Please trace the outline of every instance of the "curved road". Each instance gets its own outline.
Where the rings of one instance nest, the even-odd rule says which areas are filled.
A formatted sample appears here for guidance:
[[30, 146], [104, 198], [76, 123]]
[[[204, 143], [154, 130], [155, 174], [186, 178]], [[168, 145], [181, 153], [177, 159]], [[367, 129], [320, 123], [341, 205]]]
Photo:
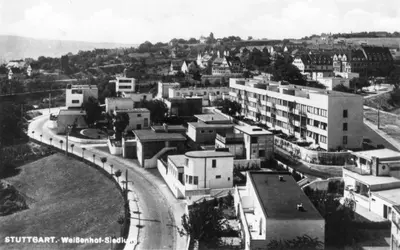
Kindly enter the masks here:
[[[93, 161], [93, 154], [96, 154], [95, 158], [96, 164], [100, 162], [99, 157], [107, 157], [107, 161], [105, 167], [110, 172], [112, 171], [110, 165], [113, 164], [113, 171], [120, 169], [123, 173], [119, 180], [125, 179], [125, 170], [128, 170], [129, 181], [133, 181], [133, 186], [130, 182], [128, 188], [130, 191], [130, 198], [131, 214], [132, 218], [131, 223], [134, 227], [130, 229], [129, 238], [134, 238], [138, 237], [138, 244], [136, 246], [130, 245], [124, 249], [176, 249], [177, 231], [175, 228], [175, 220], [169, 196], [168, 201], [155, 182], [148, 178], [149, 172], [138, 166], [135, 161], [113, 156], [107, 152], [102, 151], [94, 148], [90, 145], [85, 145], [73, 142], [69, 142], [69, 144], [74, 143], [73, 153], [82, 157], [82, 147], [86, 148], [83, 153], [85, 159]], [[44, 115], [36, 118], [29, 125], [28, 135], [36, 139], [60, 148], [59, 140], [63, 140], [62, 148], [65, 150], [65, 136], [56, 135], [46, 127], [46, 123], [49, 119], [48, 110], [42, 111]], [[48, 138], [53, 138], [52, 143]], [[58, 109], [52, 109], [53, 113]], [[70, 146], [68, 151], [71, 152]], [[140, 217], [140, 221], [136, 218]]]

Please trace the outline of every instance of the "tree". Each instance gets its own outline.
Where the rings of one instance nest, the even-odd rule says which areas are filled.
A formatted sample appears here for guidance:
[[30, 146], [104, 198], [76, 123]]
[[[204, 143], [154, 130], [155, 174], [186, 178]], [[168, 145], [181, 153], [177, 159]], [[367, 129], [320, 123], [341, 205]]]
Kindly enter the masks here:
[[116, 140], [121, 140], [122, 138], [122, 134], [125, 130], [126, 128], [129, 124], [129, 115], [126, 113], [118, 113], [117, 115], [113, 117], [113, 125], [116, 136], [115, 135]]
[[85, 120], [89, 126], [93, 125], [97, 120], [101, 119], [102, 110], [98, 101], [98, 100], [92, 97], [89, 97], [88, 101], [83, 105], [83, 107], [86, 112]]
[[24, 126], [22, 121], [22, 117], [21, 108], [13, 103], [9, 102], [4, 102], [0, 104], [0, 143], [3, 145], [10, 145], [14, 144], [15, 139], [27, 138], [23, 130]]
[[220, 107], [222, 112], [231, 116], [234, 116], [240, 113], [242, 109], [241, 104], [235, 101], [231, 101], [230, 99], [216, 99], [213, 103], [214, 106], [219, 107]]
[[292, 249], [301, 250], [314, 250], [321, 249], [324, 245], [322, 241], [321, 241], [317, 238], [311, 238], [311, 237], [307, 235], [302, 235], [304, 236], [299, 236], [294, 239], [290, 240], [279, 241], [275, 240], [270, 241], [267, 246], [267, 249], [276, 250], [284, 250], [288, 249], [288, 250]]
[[355, 91], [356, 92], [361, 89], [365, 87], [367, 87], [371, 85], [369, 84], [367, 79], [365, 78], [354, 78], [350, 80], [350, 84], [349, 84], [351, 89], [354, 89]]
[[253, 40], [253, 37], [252, 36], [248, 36], [248, 39], [246, 40]]
[[117, 183], [119, 180], [119, 178], [122, 174], [121, 170], [117, 170], [116, 172], [115, 170], [115, 175], [117, 178]]
[[103, 165], [103, 169], [104, 169], [104, 165], [107, 161], [107, 157], [101, 157], [100, 159]]
[[353, 91], [347, 87], [342, 84], [340, 84], [338, 85], [332, 88], [334, 89], [331, 90], [342, 92], [348, 93], [352, 93]]
[[182, 219], [182, 225], [183, 229], [182, 232], [187, 235], [190, 235], [191, 239], [201, 241], [205, 243], [217, 243], [220, 236], [224, 229], [226, 222], [221, 208], [215, 207], [212, 202], [208, 202], [204, 199], [200, 204], [195, 203], [191, 206], [189, 210], [189, 214], [184, 214], [181, 219]]
[[168, 108], [166, 104], [162, 101], [158, 99], [154, 99], [150, 101], [148, 101], [144, 100], [142, 104], [143, 107], [148, 109], [150, 112], [150, 118], [153, 124], [154, 123], [163, 123], [166, 117], [168, 112]]
[[302, 75], [299, 70], [296, 66], [292, 64], [291, 60], [287, 57], [279, 56], [276, 60], [274, 64], [267, 68], [267, 72], [272, 74], [273, 76], [273, 80], [278, 81], [286, 81], [292, 84], [300, 85], [304, 86], [306, 85], [306, 81], [304, 80]]

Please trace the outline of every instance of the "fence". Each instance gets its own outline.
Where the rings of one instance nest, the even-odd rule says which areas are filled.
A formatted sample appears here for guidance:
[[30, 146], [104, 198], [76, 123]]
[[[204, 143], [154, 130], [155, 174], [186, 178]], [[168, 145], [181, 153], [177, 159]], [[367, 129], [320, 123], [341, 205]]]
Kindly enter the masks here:
[[350, 152], [330, 152], [313, 150], [302, 147], [296, 144], [279, 137], [275, 136], [274, 140], [275, 146], [280, 148], [286, 151], [294, 158], [300, 159], [310, 163], [325, 165], [343, 165], [346, 159], [350, 156]]
[[[81, 157], [72, 153], [68, 153], [68, 156], [83, 162], [89, 166], [94, 168], [115, 184], [116, 188], [120, 191], [122, 196], [123, 196], [125, 207], [124, 205], [125, 211], [125, 217], [124, 222], [121, 229], [121, 236], [125, 239], [129, 238], [128, 237], [130, 225], [130, 219], [131, 217], [129, 203], [126, 191], [122, 189], [122, 188], [112, 174], [109, 173], [104, 169], [100, 166], [89, 160]], [[30, 138], [30, 141], [42, 146], [46, 146], [54, 152], [64, 153], [65, 151], [59, 148], [58, 148], [54, 145], [49, 145], [33, 138]], [[124, 249], [125, 245], [125, 243], [118, 243], [114, 249], [119, 250]]]

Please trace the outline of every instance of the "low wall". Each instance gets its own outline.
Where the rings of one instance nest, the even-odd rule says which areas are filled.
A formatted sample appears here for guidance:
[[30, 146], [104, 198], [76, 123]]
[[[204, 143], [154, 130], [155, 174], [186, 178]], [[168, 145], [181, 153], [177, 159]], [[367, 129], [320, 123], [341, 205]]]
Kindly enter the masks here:
[[211, 189], [210, 188], [206, 188], [204, 189], [188, 190], [185, 191], [185, 196], [187, 197], [196, 196], [209, 195], [211, 193]]
[[167, 166], [162, 160], [158, 159], [157, 162], [157, 168], [159, 172], [163, 178], [165, 182], [175, 197], [179, 199], [185, 198], [183, 194], [182, 193], [177, 190], [179, 189], [175, 187], [173, 181], [174, 183], [174, 181], [173, 177], [167, 174]]
[[123, 151], [122, 145], [121, 147], [114, 145], [114, 143], [110, 140], [108, 140], [107, 143], [111, 154], [114, 155], [122, 155]]
[[[278, 162], [278, 166], [283, 168], [289, 172], [292, 173], [294, 173], [292, 172], [296, 170], [291, 167], [283, 163], [278, 160], [275, 160]], [[296, 171], [302, 178], [306, 178], [306, 177], [303, 173]]]
[[351, 152], [331, 152], [311, 150], [300, 146], [284, 139], [279, 137], [275, 136], [274, 141], [275, 146], [280, 148], [286, 151], [290, 154], [295, 158], [303, 160], [307, 162], [312, 163], [323, 165], [343, 165], [346, 159], [350, 156]]
[[175, 150], [178, 148], [174, 147], [166, 147], [162, 149], [156, 154], [151, 158], [149, 159], [144, 159], [144, 168], [157, 168], [157, 164], [158, 158], [162, 156], [165, 153], [169, 151]]
[[325, 180], [316, 180], [302, 187], [302, 189], [308, 187], [314, 190], [327, 191], [328, 191], [328, 187], [330, 182], [338, 181], [342, 181], [344, 179], [341, 177], [336, 177], [332, 178], [329, 178]]
[[253, 170], [260, 169], [261, 167], [261, 160], [259, 159], [252, 159], [248, 160], [242, 159], [244, 160], [240, 159], [238, 160], [234, 160], [234, 169], [243, 170]]
[[235, 211], [237, 216], [240, 223], [242, 234], [242, 239], [244, 243], [245, 249], [246, 250], [250, 250], [251, 248], [251, 237], [246, 219], [243, 208], [242, 207], [242, 203], [237, 186], [235, 188], [234, 197]]

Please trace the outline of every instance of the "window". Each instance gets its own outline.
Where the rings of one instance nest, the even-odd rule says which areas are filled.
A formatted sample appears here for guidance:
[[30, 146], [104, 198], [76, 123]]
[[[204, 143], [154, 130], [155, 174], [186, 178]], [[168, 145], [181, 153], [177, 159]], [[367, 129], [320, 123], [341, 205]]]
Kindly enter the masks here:
[[73, 105], [74, 104], [78, 104], [79, 102], [79, 100], [72, 100]]
[[204, 133], [206, 131], [202, 130], [201, 129], [200, 133]]
[[347, 136], [343, 136], [343, 144], [346, 145], [347, 143]]
[[348, 124], [347, 123], [343, 123], [343, 131], [347, 131], [348, 129]]
[[213, 130], [209, 130], [209, 133], [213, 133], [214, 131]]
[[144, 118], [144, 127], [147, 128], [149, 124], [148, 118]]
[[185, 175], [185, 177], [186, 181], [184, 182], [188, 183], [188, 175]]
[[189, 159], [187, 158], [185, 158], [185, 166], [188, 166], [189, 162]]
[[218, 96], [220, 93], [219, 91], [216, 92]]
[[216, 168], [216, 161], [214, 158], [212, 161], [212, 168]]
[[347, 118], [348, 116], [348, 110], [346, 109], [347, 110], [343, 110], [343, 118]]
[[251, 143], [258, 143], [258, 137], [251, 137]]
[[322, 143], [326, 143], [327, 141], [327, 137], [322, 135], [320, 135], [320, 142]]
[[192, 176], [189, 176], [189, 184], [192, 184]]
[[139, 131], [142, 127], [142, 125], [141, 124], [137, 124], [136, 127]]
[[193, 183], [194, 185], [198, 185], [198, 177], [196, 176], [194, 176]]
[[228, 177], [228, 181], [230, 181], [230, 177]]
[[220, 179], [221, 177], [221, 175], [217, 175], [216, 178], [216, 179]]
[[265, 157], [265, 150], [259, 150], [259, 157]]
[[137, 114], [137, 117], [142, 117], [142, 114]]

